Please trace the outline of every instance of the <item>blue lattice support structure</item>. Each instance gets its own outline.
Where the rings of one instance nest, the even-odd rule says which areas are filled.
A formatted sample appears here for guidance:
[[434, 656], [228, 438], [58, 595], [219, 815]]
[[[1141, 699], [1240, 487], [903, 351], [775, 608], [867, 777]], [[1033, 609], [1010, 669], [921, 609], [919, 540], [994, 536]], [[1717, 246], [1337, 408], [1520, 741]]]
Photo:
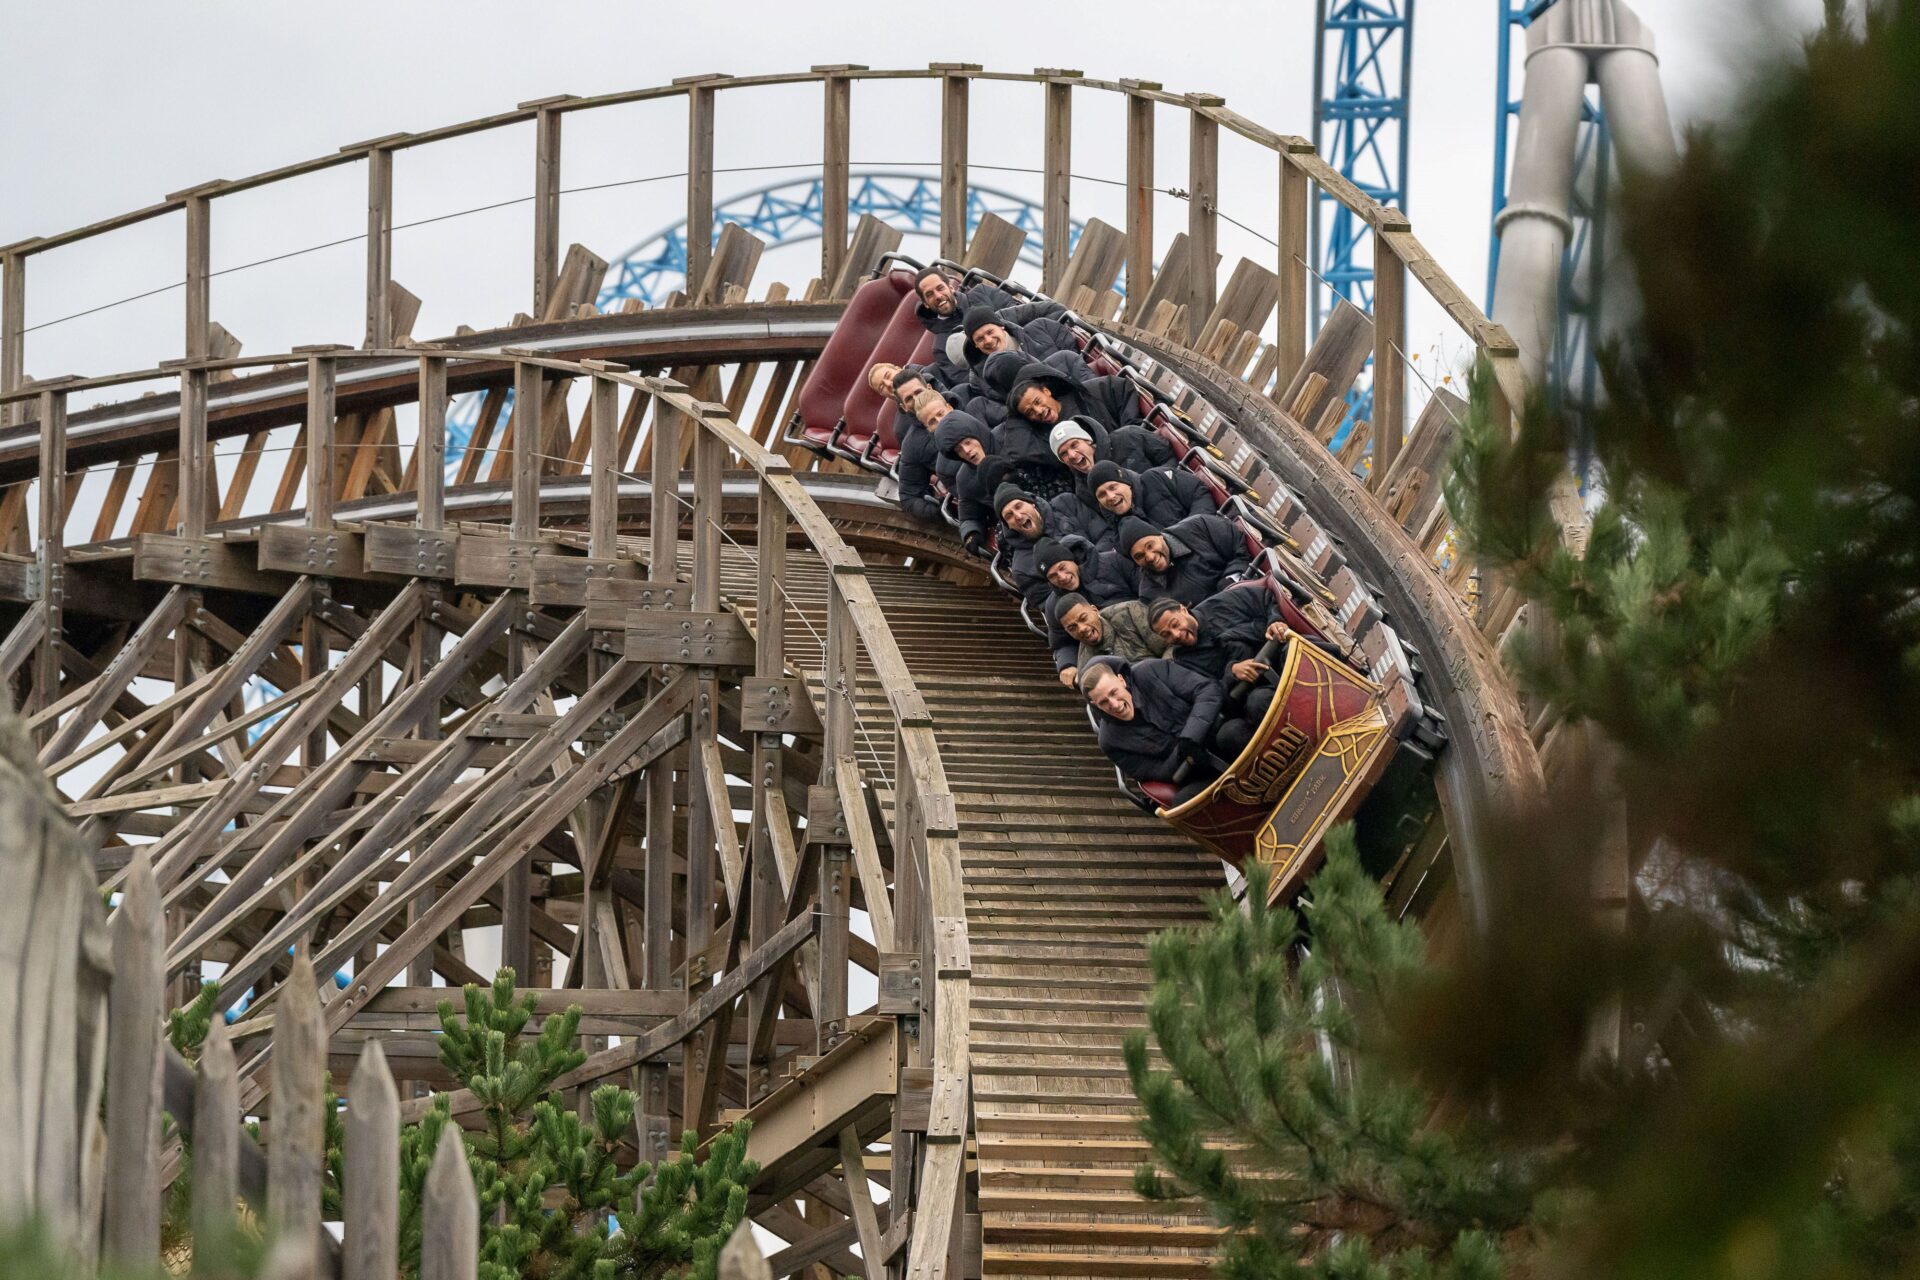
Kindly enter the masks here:
[[[1367, 195], [1382, 204], [1405, 209], [1407, 195], [1408, 131], [1414, 0], [1319, 0], [1315, 66], [1314, 142], [1321, 155]], [[1371, 310], [1373, 277], [1369, 225], [1323, 191], [1314, 209], [1314, 233], [1320, 281], [1315, 291], [1314, 328], [1340, 299]]]
[[[1594, 86], [1590, 86], [1582, 104], [1573, 169], [1574, 180], [1569, 210], [1571, 228], [1560, 273], [1553, 346], [1547, 362], [1547, 389], [1562, 403], [1580, 410], [1590, 408], [1599, 390], [1596, 356], [1600, 331], [1605, 260], [1607, 195], [1613, 162], [1609, 127]], [[1514, 136], [1519, 126], [1521, 98], [1514, 70], [1529, 27], [1554, 7], [1558, 0], [1498, 0], [1495, 118], [1490, 235], [1486, 304], [1491, 313], [1499, 277], [1501, 216], [1509, 203]]]

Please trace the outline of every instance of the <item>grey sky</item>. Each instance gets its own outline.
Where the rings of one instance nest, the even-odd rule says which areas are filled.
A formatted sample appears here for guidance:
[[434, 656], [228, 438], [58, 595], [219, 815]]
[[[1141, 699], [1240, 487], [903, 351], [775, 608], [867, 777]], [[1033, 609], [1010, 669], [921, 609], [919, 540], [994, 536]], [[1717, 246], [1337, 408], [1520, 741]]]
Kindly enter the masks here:
[[[887, 68], [961, 59], [1004, 70], [1057, 65], [1221, 93], [1232, 107], [1280, 131], [1309, 133], [1313, 21], [1311, 0], [1031, 6], [972, 21], [965, 7], [867, 3], [668, 6], [596, 3], [337, 3], [322, 9], [256, 2], [34, 4], [5, 0], [9, 75], [0, 79], [0, 243], [90, 222], [206, 179], [241, 176], [395, 130], [417, 130], [501, 110], [527, 98], [643, 86], [706, 70], [745, 74], [842, 61]], [[1410, 215], [1423, 240], [1473, 296], [1485, 288], [1496, 0], [1422, 0], [1416, 42]], [[503, 322], [525, 305], [530, 212], [522, 205], [400, 233], [394, 274], [427, 303], [416, 334]], [[1732, 0], [1639, 0], [1638, 9], [1658, 30], [1668, 95], [1678, 124], [1713, 113], [1739, 88], [1756, 49], [1783, 49], [1818, 16], [1819, 0], [1778, 0], [1765, 24]], [[361, 246], [350, 244], [216, 280], [213, 313], [259, 352], [317, 340], [358, 341]], [[216, 204], [216, 269], [361, 232], [363, 172], [352, 167]], [[29, 286], [29, 325], [179, 279], [180, 221], [172, 217], [34, 261]], [[420, 218], [526, 194], [531, 180], [531, 129], [524, 126], [397, 159], [397, 217]], [[178, 291], [29, 334], [28, 371], [44, 375], [131, 367], [179, 354]], [[677, 105], [646, 105], [573, 118], [567, 126], [563, 179], [570, 186], [676, 172], [684, 166], [684, 111]], [[818, 163], [820, 127], [816, 90], [771, 90], [720, 99], [719, 167]], [[854, 161], [927, 162], [937, 157], [937, 106], [928, 84], [860, 86], [854, 95]], [[681, 184], [665, 181], [566, 198], [562, 234], [609, 257], [678, 216]], [[1038, 163], [1040, 94], [1033, 86], [984, 86], [976, 91], [972, 129], [976, 160], [1018, 167]], [[1271, 161], [1236, 139], [1223, 140], [1223, 212], [1270, 233], [1275, 207]], [[1076, 95], [1075, 172], [1117, 178], [1125, 169], [1118, 103]], [[1162, 112], [1158, 181], [1184, 187], [1186, 138], [1172, 112]], [[1415, 310], [1409, 348], [1450, 359], [1459, 345], [1432, 311]], [[758, 279], [802, 285], [818, 264], [813, 247], [769, 255]], [[1080, 181], [1073, 214], [1121, 220], [1113, 188]], [[1272, 249], [1226, 225], [1222, 253], [1270, 260]], [[769, 171], [720, 175], [720, 198], [784, 176]], [[1185, 222], [1184, 205], [1163, 197], [1158, 221], [1162, 242]], [[975, 180], [1037, 192], [1035, 176], [980, 172]]]

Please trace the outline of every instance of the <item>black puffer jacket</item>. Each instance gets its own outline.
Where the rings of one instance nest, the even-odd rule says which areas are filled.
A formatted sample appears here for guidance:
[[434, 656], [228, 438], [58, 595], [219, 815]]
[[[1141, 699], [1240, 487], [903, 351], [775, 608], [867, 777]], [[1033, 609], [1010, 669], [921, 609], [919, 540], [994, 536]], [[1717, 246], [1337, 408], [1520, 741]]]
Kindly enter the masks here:
[[1046, 422], [1030, 421], [1028, 425], [1044, 434], [1058, 423], [1083, 415], [1112, 431], [1124, 425], [1141, 422], [1144, 416], [1138, 393], [1127, 379], [1116, 376], [1094, 376], [1076, 380], [1040, 361], [1026, 367], [1008, 392], [1009, 420], [1027, 422], [1017, 409], [1020, 398], [1029, 387], [1038, 385], [1050, 392], [1061, 407], [1058, 416]]
[[[1131, 493], [1131, 505], [1127, 511], [1113, 513], [1099, 507], [1096, 489], [1107, 479], [1102, 467], [1097, 463], [1094, 471], [1077, 479], [1076, 492], [1104, 521], [1103, 545], [1111, 545], [1121, 517], [1134, 513], [1157, 527], [1164, 529], [1190, 516], [1216, 513], [1212, 495], [1198, 477], [1182, 468], [1155, 469], [1139, 472], [1124, 467], [1118, 468], [1120, 478], [1126, 482]], [[1094, 482], [1093, 475], [1102, 475], [1102, 482]]]
[[[1077, 565], [1078, 583], [1069, 589], [1083, 596], [1098, 609], [1128, 601], [1138, 602], [1138, 569], [1130, 560], [1111, 549], [1097, 549], [1085, 536], [1069, 535], [1057, 539]], [[1049, 610], [1047, 614], [1048, 642], [1056, 657], [1056, 670], [1074, 664], [1078, 646]], [[1050, 593], [1050, 597], [1060, 594], [1057, 590]]]
[[946, 340], [948, 336], [961, 330], [966, 312], [973, 307], [984, 306], [996, 311], [1018, 305], [1012, 294], [997, 286], [984, 282], [955, 293], [955, 306], [946, 316], [935, 313], [922, 302], [917, 304], [915, 314], [924, 327], [934, 335], [932, 366], [932, 378], [943, 391], [964, 386], [969, 372], [964, 362], [950, 361], [946, 351]]
[[1043, 520], [1043, 528], [1037, 537], [1031, 538], [1015, 532], [1003, 524], [998, 528], [997, 543], [1009, 550], [1009, 572], [1022, 597], [1039, 605], [1052, 590], [1037, 559], [1038, 544], [1042, 539], [1073, 540], [1085, 545], [1086, 539], [1079, 529], [1080, 511], [1078, 500], [1070, 493], [1062, 493], [1049, 498], [1038, 498], [1037, 505]]
[[926, 329], [935, 335], [935, 358], [940, 360], [945, 337], [961, 329], [966, 312], [975, 307], [988, 307], [996, 312], [1020, 306], [1014, 296], [998, 286], [983, 282], [964, 290], [956, 291], [954, 308], [945, 315], [937, 314], [922, 301], [917, 305], [915, 314]]
[[1151, 659], [1133, 664], [1108, 660], [1103, 665], [1110, 665], [1125, 679], [1134, 701], [1134, 717], [1122, 722], [1096, 710], [1099, 745], [1106, 755], [1124, 774], [1138, 781], [1172, 781], [1181, 761], [1176, 749], [1180, 741], [1205, 746], [1221, 710], [1224, 695], [1222, 685], [1167, 659]]
[[1247, 570], [1251, 559], [1245, 540], [1233, 524], [1218, 515], [1198, 515], [1185, 518], [1164, 530], [1170, 557], [1169, 568], [1162, 574], [1143, 568], [1139, 572], [1141, 600], [1148, 601], [1161, 596], [1172, 597], [1191, 607], [1214, 595]]
[[[1058, 353], [1068, 353], [1078, 359], [1078, 347], [1072, 330], [1060, 321], [1042, 316], [1020, 323], [1008, 318], [1013, 312], [1024, 308], [1010, 308], [996, 314], [998, 321], [1014, 342], [1013, 351], [1031, 361], [1045, 360]], [[964, 350], [970, 368], [977, 369], [988, 358], [968, 338]]]
[[962, 537], [975, 536], [984, 539], [996, 520], [991, 510], [991, 488], [977, 475], [977, 468], [960, 460], [955, 450], [963, 439], [975, 438], [990, 455], [994, 448], [992, 435], [986, 426], [965, 412], [955, 411], [942, 420], [933, 435], [938, 457], [954, 465], [952, 484], [956, 499]]
[[900, 445], [895, 469], [899, 490], [899, 506], [917, 519], [940, 522], [940, 501], [931, 488], [937, 474], [938, 450], [934, 435], [912, 417], [903, 413], [897, 418], [896, 428]]
[[1172, 445], [1151, 428], [1139, 423], [1132, 423], [1109, 432], [1103, 448], [1096, 442], [1095, 461], [1110, 460], [1129, 470], [1141, 471], [1173, 465], [1176, 461]]
[[1283, 620], [1278, 603], [1265, 587], [1249, 587], [1224, 590], [1191, 607], [1199, 630], [1195, 644], [1172, 649], [1168, 656], [1180, 664], [1230, 687], [1234, 682], [1230, 669], [1232, 664], [1255, 657], [1265, 642], [1265, 631], [1274, 622]]

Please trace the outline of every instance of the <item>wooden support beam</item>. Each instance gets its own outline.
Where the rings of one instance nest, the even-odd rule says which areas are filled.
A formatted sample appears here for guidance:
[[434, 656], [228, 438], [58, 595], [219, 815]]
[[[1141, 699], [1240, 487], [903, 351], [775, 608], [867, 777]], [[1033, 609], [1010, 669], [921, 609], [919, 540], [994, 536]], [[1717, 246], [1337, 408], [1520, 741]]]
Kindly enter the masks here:
[[706, 77], [687, 84], [689, 141], [687, 171], [686, 232], [687, 283], [690, 291], [705, 277], [713, 242], [714, 89], [710, 81], [721, 77]]
[[619, 383], [604, 376], [593, 380], [591, 408], [591, 458], [592, 462], [589, 525], [589, 555], [598, 558], [611, 558], [617, 554], [619, 460], [617, 453]]
[[1214, 309], [1216, 281], [1219, 123], [1199, 108], [1209, 102], [1205, 95], [1189, 95], [1190, 104], [1188, 258], [1188, 288], [1185, 300], [1188, 310], [1188, 329], [1183, 340], [1192, 345], [1199, 339], [1201, 326]]
[[36, 648], [29, 711], [39, 711], [57, 699], [61, 668], [60, 649], [64, 633], [65, 569], [64, 526], [67, 514], [67, 393], [56, 385], [44, 386], [38, 398], [39, 452], [38, 506], [36, 524], [38, 546], [36, 552], [40, 576], [40, 600], [45, 606], [45, 625]]
[[531, 542], [539, 536], [540, 448], [543, 438], [542, 425], [545, 376], [541, 366], [518, 360], [514, 367], [515, 394], [511, 426], [511, 493], [510, 536], [517, 541]]
[[306, 521], [307, 527], [324, 528], [332, 526], [335, 489], [334, 474], [334, 456], [337, 379], [337, 358], [324, 352], [309, 354], [307, 364], [307, 408], [305, 428], [307, 485]]
[[1044, 88], [1043, 237], [1042, 291], [1056, 296], [1069, 259], [1071, 179], [1072, 103], [1073, 82], [1079, 73], [1042, 68], [1035, 73], [1047, 77]]
[[[851, 79], [839, 68], [816, 67], [815, 71], [823, 71], [824, 115], [822, 178], [822, 249], [820, 279], [830, 281], [837, 279], [847, 255], [848, 220], [850, 200], [850, 129]], [[865, 69], [848, 67], [843, 70]]]
[[534, 220], [532, 316], [544, 318], [554, 294], [559, 265], [562, 115], [553, 105], [542, 105], [535, 114], [536, 150], [534, 184]]
[[1406, 311], [1406, 265], [1382, 236], [1374, 236], [1374, 353], [1373, 395], [1374, 455], [1367, 487], [1376, 494], [1383, 493], [1386, 479], [1398, 456], [1405, 427], [1405, 386], [1406, 372], [1404, 346]]
[[447, 360], [444, 356], [424, 355], [420, 358], [418, 393], [418, 429], [416, 445], [416, 526], [423, 531], [437, 532], [444, 527], [445, 464], [447, 389]]
[[184, 357], [191, 361], [204, 360], [209, 354], [210, 328], [210, 194], [203, 191], [188, 194], [184, 202], [186, 225], [186, 276], [184, 306], [185, 320]]
[[1131, 90], [1127, 102], [1127, 176], [1126, 235], [1127, 239], [1126, 300], [1125, 320], [1136, 325], [1144, 324], [1147, 314], [1145, 305], [1154, 274], [1154, 249], [1153, 245], [1154, 199], [1155, 100], [1146, 93], [1161, 89], [1159, 83], [1122, 80], [1122, 86]]
[[970, 72], [980, 70], [976, 64], [935, 63], [930, 68], [941, 72], [941, 215], [939, 235], [939, 256], [957, 262], [963, 258], [967, 245]]
[[1290, 153], [1282, 153], [1279, 162], [1279, 199], [1278, 270], [1281, 286], [1278, 326], [1275, 345], [1278, 357], [1274, 386], [1276, 396], [1292, 382], [1306, 357], [1310, 292], [1308, 275], [1310, 180], [1304, 170], [1292, 161]]
[[[20, 389], [25, 379], [24, 366], [25, 312], [27, 256], [18, 250], [0, 256], [0, 394]], [[14, 405], [0, 406], [0, 426], [9, 426], [24, 416], [24, 408]]]
[[179, 456], [179, 530], [184, 537], [199, 538], [206, 536], [210, 513], [209, 490], [215, 479], [207, 432], [209, 374], [204, 368], [186, 367], [180, 373]]
[[367, 152], [368, 176], [368, 206], [364, 345], [369, 348], [386, 348], [395, 338], [390, 301], [392, 283], [392, 263], [393, 153], [391, 147], [375, 146]]

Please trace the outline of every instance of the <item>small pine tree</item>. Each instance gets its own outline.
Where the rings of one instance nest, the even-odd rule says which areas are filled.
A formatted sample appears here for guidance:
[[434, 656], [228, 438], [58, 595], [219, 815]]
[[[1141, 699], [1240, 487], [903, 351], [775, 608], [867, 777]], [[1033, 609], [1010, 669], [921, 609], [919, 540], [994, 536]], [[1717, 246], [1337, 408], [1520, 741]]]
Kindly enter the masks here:
[[1380, 888], [1362, 869], [1349, 827], [1329, 836], [1327, 862], [1310, 884], [1300, 912], [1267, 906], [1268, 869], [1250, 866], [1245, 911], [1226, 893], [1215, 895], [1210, 925], [1161, 933], [1152, 942], [1149, 1024], [1168, 1067], [1152, 1066], [1143, 1032], [1129, 1037], [1124, 1055], [1156, 1163], [1139, 1169], [1135, 1189], [1152, 1201], [1199, 1199], [1229, 1234], [1220, 1254], [1220, 1274], [1233, 1280], [1262, 1280], [1292, 1272], [1318, 1277], [1456, 1277], [1475, 1280], [1500, 1274], [1503, 1256], [1526, 1242], [1536, 1194], [1536, 1166], [1496, 1151], [1469, 1126], [1431, 1126], [1435, 1101], [1412, 1075], [1383, 1066], [1394, 1042], [1387, 1014], [1420, 972], [1424, 948], [1417, 926], [1389, 919]]
[[[746, 1186], [759, 1170], [744, 1158], [745, 1123], [716, 1139], [704, 1162], [697, 1157], [694, 1134], [687, 1133], [679, 1158], [656, 1169], [642, 1161], [621, 1172], [622, 1143], [631, 1132], [638, 1101], [631, 1092], [611, 1085], [594, 1090], [584, 1120], [553, 1089], [553, 1082], [585, 1061], [574, 1045], [582, 1012], [578, 1006], [546, 1019], [538, 1036], [523, 1034], [537, 1007], [534, 994], [515, 995], [513, 970], [502, 969], [489, 988], [465, 987], [462, 1015], [449, 1000], [440, 1003], [442, 1063], [481, 1104], [481, 1124], [464, 1135], [482, 1214], [481, 1280], [537, 1276], [554, 1280], [675, 1277], [712, 1280], [719, 1250], [745, 1213]], [[451, 1114], [444, 1095], [401, 1135], [401, 1252], [409, 1274], [417, 1274], [421, 1244], [421, 1203], [432, 1158]], [[613, 1231], [613, 1221], [638, 1192], [638, 1211]]]

